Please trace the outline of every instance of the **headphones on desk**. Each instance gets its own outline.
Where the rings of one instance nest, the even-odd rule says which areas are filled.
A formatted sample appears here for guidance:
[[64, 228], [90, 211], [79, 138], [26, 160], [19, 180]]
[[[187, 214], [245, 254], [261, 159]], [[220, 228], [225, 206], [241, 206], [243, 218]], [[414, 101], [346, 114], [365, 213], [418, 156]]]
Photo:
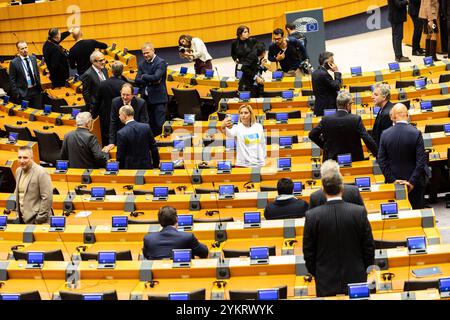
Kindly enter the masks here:
[[20, 250], [18, 249], [23, 249], [26, 247], [23, 245], [16, 245], [11, 247], [11, 251]]
[[386, 281], [392, 281], [392, 280], [395, 276], [395, 274], [390, 272], [385, 272], [387, 273], [382, 273], [381, 275], [383, 280]]
[[244, 183], [243, 187], [248, 191], [251, 190], [253, 190], [255, 187], [253, 182], [249, 181], [249, 182]]
[[216, 280], [218, 281], [214, 281], [213, 284], [214, 285], [216, 285], [219, 289], [223, 287], [224, 288], [226, 287], [227, 283], [226, 281], [220, 280]]
[[142, 211], [132, 211], [134, 212], [130, 212], [130, 216], [133, 217], [137, 217], [141, 215], [144, 215], [144, 212]]
[[289, 246], [291, 247], [296, 243], [298, 243], [298, 241], [294, 239], [288, 239], [290, 240], [285, 240], [284, 243], [285, 246]]
[[309, 283], [313, 280], [313, 276], [309, 273], [308, 274], [304, 276], [304, 281]]
[[73, 213], [74, 213], [76, 212], [71, 209], [66, 209], [68, 210], [63, 210], [63, 215], [67, 217], [68, 217]]
[[6, 207], [3, 211], [4, 216], [5, 215], [7, 215], [11, 214], [11, 210], [10, 209], [6, 209]]
[[145, 282], [144, 287], [145, 285], [145, 288], [151, 287], [149, 288], [154, 288], [155, 285], [160, 283], [159, 282], [159, 281], [156, 280], [153, 280]]
[[219, 210], [209, 210], [205, 212], [205, 215], [208, 216], [213, 216], [215, 214], [219, 214]]
[[79, 253], [84, 252], [87, 250], [87, 246], [85, 245], [79, 245], [81, 246], [77, 246], [76, 249]]
[[220, 248], [221, 242], [220, 241], [216, 241], [212, 243], [211, 246], [213, 248]]

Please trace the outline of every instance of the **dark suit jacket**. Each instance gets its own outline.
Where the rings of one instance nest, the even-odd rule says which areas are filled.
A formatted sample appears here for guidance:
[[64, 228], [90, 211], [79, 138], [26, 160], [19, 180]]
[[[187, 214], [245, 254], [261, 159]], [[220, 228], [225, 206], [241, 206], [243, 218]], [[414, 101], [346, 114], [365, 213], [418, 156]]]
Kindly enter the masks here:
[[[98, 100], [98, 92], [101, 82], [98, 74], [96, 70], [94, 70], [95, 66], [91, 66], [86, 72], [81, 75], [80, 79], [82, 82], [82, 94], [89, 111], [92, 112], [94, 110]], [[103, 68], [102, 71], [106, 79], [108, 79], [108, 74], [106, 68]]]
[[408, 1], [406, 0], [388, 0], [388, 21], [392, 24], [397, 24], [402, 23], [407, 21], [407, 8], [406, 6]]
[[[412, 16], [418, 16], [419, 14], [420, 7], [421, 3], [421, 0], [409, 0], [409, 4], [408, 8], [409, 10], [409, 14]], [[445, 3], [446, 0], [444, 0]]]
[[[352, 203], [357, 205], [364, 206], [364, 203], [360, 193], [358, 187], [353, 185], [344, 185], [343, 195], [342, 197], [344, 202]], [[326, 197], [323, 191], [323, 189], [319, 189], [310, 195], [310, 203], [309, 208], [312, 209], [318, 206], [325, 204], [327, 201]]]
[[[120, 168], [127, 169], [147, 169], [159, 166], [159, 153], [155, 139], [148, 123], [140, 123], [135, 121], [131, 121], [117, 132], [117, 159], [120, 165]], [[151, 163], [150, 155], [153, 161]]]
[[69, 160], [69, 168], [105, 168], [107, 159], [106, 154], [102, 152], [98, 140], [88, 129], [82, 128], [78, 128], [75, 130], [65, 134], [61, 150], [61, 159], [65, 160]]
[[335, 72], [335, 77], [334, 81], [332, 77], [323, 66], [319, 66], [312, 74], [312, 80], [313, 92], [315, 99], [314, 114], [320, 116], [324, 114], [324, 109], [336, 109], [336, 100], [338, 92], [342, 85], [342, 80], [340, 72]]
[[368, 148], [373, 155], [377, 155], [378, 149], [373, 139], [367, 132], [363, 124], [360, 116], [356, 115], [350, 114], [343, 110], [339, 110], [333, 115], [323, 117], [318, 126], [312, 129], [309, 134], [309, 138], [321, 148], [324, 150], [323, 157], [323, 161], [330, 159], [336, 160], [339, 154], [351, 153], [352, 157], [352, 161], [359, 161], [364, 160], [364, 156], [361, 141], [361, 137]]
[[372, 136], [377, 146], [379, 146], [380, 140], [380, 139], [382, 132], [392, 126], [392, 122], [390, 118], [389, 113], [393, 106], [393, 105], [389, 100], [384, 107], [380, 110], [376, 117], [373, 127], [372, 132]]
[[267, 204], [267, 205], [264, 211], [264, 216], [266, 220], [280, 219], [284, 219], [303, 218], [305, 215], [305, 213], [308, 209], [308, 203], [303, 200], [295, 198], [289, 198], [284, 200], [278, 199], [271, 203]]
[[[147, 101], [152, 104], [159, 104], [166, 103], [168, 99], [166, 84], [167, 63], [163, 59], [158, 56], [156, 56], [152, 62], [148, 62], [144, 60], [139, 64], [138, 68], [138, 72], [135, 79], [136, 83], [143, 86], [143, 93], [146, 97]], [[147, 90], [147, 96], [145, 93]]]
[[332, 296], [339, 294], [346, 293], [348, 283], [367, 282], [366, 268], [374, 263], [374, 244], [371, 227], [367, 217], [367, 213], [364, 207], [338, 200], [334, 200], [306, 212], [306, 216], [303, 241], [303, 253], [307, 269], [315, 278], [317, 296]]
[[146, 259], [151, 260], [158, 260], [166, 258], [172, 258], [172, 249], [192, 249], [192, 257], [197, 256], [201, 258], [207, 258], [208, 254], [208, 248], [197, 240], [193, 233], [190, 233], [179, 231], [173, 226], [168, 226], [163, 228], [160, 232], [151, 233], [147, 234], [144, 238], [143, 254]]
[[[109, 136], [109, 143], [116, 144], [116, 136], [118, 131], [124, 126], [119, 117], [119, 109], [124, 105], [121, 97], [120, 96], [113, 99], [111, 105], [110, 119]], [[144, 99], [134, 96], [131, 101], [131, 105], [134, 110], [134, 119], [139, 122], [149, 124], [149, 118], [146, 103]]]
[[[120, 97], [120, 92], [122, 85], [126, 82], [124, 78], [111, 77], [111, 78], [101, 82], [98, 91], [97, 99], [97, 103], [94, 108], [92, 116], [94, 119], [98, 116], [100, 117], [100, 121], [102, 134], [102, 137], [107, 138], [109, 132], [111, 112], [111, 108], [112, 100], [117, 97]], [[102, 143], [107, 144], [107, 140]]]
[[[242, 72], [242, 76], [239, 82], [239, 90], [251, 91], [254, 86], [255, 80], [255, 76], [265, 71], [267, 69], [261, 65], [261, 61], [254, 50], [243, 57], [241, 62], [242, 66], [241, 70]], [[258, 85], [258, 92], [263, 92], [263, 85]]]
[[45, 59], [46, 64], [50, 73], [50, 79], [52, 83], [53, 87], [58, 87], [65, 86], [65, 82], [69, 77], [69, 69], [68, 56], [60, 45], [61, 42], [70, 35], [70, 31], [68, 31], [61, 33], [61, 39], [58, 43], [52, 40], [48, 40], [44, 43], [43, 48], [43, 55]]
[[[11, 62], [9, 66], [9, 74], [11, 87], [12, 97], [17, 98], [22, 98], [28, 96], [28, 83], [26, 79], [26, 71], [22, 64], [21, 58], [17, 55]], [[32, 67], [37, 87], [41, 92], [41, 83], [39, 70], [36, 57], [33, 55], [29, 55], [31, 65]]]
[[381, 136], [380, 147], [377, 160], [387, 183], [391, 183], [398, 179], [408, 181], [414, 185], [423, 186], [425, 182], [425, 175], [427, 173], [427, 156], [425, 152], [423, 138], [421, 132], [409, 124], [402, 123], [399, 123], [384, 131]]
[[76, 42], [72, 47], [69, 52], [69, 57], [70, 67], [73, 69], [77, 68], [77, 72], [80, 76], [90, 68], [91, 64], [90, 59], [90, 55], [94, 52], [96, 48], [101, 49], [106, 49], [108, 44], [101, 42], [97, 41], [93, 39], [83, 39]]

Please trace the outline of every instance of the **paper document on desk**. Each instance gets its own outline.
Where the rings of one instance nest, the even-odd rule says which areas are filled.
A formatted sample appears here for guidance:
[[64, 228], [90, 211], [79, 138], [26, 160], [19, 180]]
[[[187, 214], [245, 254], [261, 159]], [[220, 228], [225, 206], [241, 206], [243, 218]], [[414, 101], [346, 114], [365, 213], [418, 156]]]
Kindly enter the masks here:
[[414, 269], [413, 268], [412, 273], [415, 277], [420, 278], [437, 275], [441, 275], [442, 273], [441, 269], [437, 266], [433, 267], [418, 269]]
[[81, 211], [75, 215], [75, 218], [81, 218], [90, 216], [92, 213], [92, 211]]

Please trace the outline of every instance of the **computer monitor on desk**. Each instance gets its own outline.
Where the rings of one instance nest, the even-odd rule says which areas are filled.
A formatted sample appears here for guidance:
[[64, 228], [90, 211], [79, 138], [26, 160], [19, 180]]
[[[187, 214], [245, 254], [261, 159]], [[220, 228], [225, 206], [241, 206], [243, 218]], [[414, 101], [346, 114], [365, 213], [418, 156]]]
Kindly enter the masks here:
[[173, 143], [173, 151], [177, 152], [178, 151], [183, 151], [185, 147], [185, 140], [174, 140]]
[[191, 266], [191, 262], [192, 256], [191, 249], [173, 249], [172, 252], [173, 262], [172, 267], [175, 268], [188, 268]]
[[178, 230], [183, 231], [191, 231], [193, 228], [193, 215], [187, 214], [185, 215], [178, 215]]
[[446, 123], [448, 124], [444, 124], [444, 132], [446, 136], [449, 136], [450, 134], [450, 123]]
[[2, 231], [6, 230], [7, 226], [7, 216], [5, 215], [0, 215], [0, 231]]
[[262, 289], [257, 291], [257, 300], [278, 300], [279, 298], [279, 289]]
[[27, 262], [26, 269], [41, 269], [43, 268], [44, 260], [44, 252], [31, 252], [31, 251], [27, 253]]
[[279, 158], [277, 162], [278, 166], [278, 171], [290, 171], [291, 169], [291, 158]]
[[287, 136], [285, 137], [280, 137], [279, 140], [279, 148], [282, 149], [292, 149], [292, 140], [293, 140], [291, 136]]
[[260, 228], [261, 226], [261, 213], [259, 212], [244, 212], [244, 228]]
[[420, 108], [421, 112], [431, 112], [433, 111], [432, 106], [432, 102], [428, 100], [426, 101], [421, 101], [420, 104]]
[[214, 70], [212, 69], [206, 69], [205, 72], [204, 78], [209, 80], [209, 79], [213, 78], [214, 74]]
[[293, 184], [294, 184], [293, 193], [295, 195], [302, 195], [303, 185], [301, 181], [294, 181]]
[[44, 105], [44, 109], [43, 110], [42, 115], [46, 115], [45, 116], [50, 114], [52, 111], [52, 106], [50, 105]]
[[113, 232], [126, 232], [128, 227], [128, 217], [126, 216], [114, 216], [112, 217], [111, 230]]
[[269, 262], [269, 248], [267, 247], [252, 247], [251, 246], [249, 255], [250, 257], [250, 263], [251, 265], [268, 264]]
[[89, 200], [90, 201], [105, 201], [106, 189], [105, 187], [92, 187], [91, 190], [91, 196]]
[[242, 91], [240, 92], [239, 93], [239, 100], [243, 102], [248, 102], [250, 99], [250, 91]]
[[442, 278], [440, 279], [439, 280], [439, 289], [440, 297], [443, 298], [450, 298], [450, 278]]
[[289, 118], [289, 117], [288, 113], [276, 113], [276, 122], [281, 124], [282, 123], [287, 123]]
[[98, 256], [97, 261], [98, 259], [98, 264], [97, 269], [114, 269], [116, 265], [116, 252], [112, 251], [100, 251], [99, 253], [98, 251]]
[[291, 90], [285, 90], [284, 92], [283, 90], [281, 96], [283, 100], [287, 100], [288, 101], [293, 100], [294, 94], [295, 93]]
[[19, 109], [19, 110], [23, 111], [27, 109], [29, 105], [29, 101], [23, 100], [22, 99], [21, 106]]
[[185, 114], [184, 117], [184, 121], [183, 125], [187, 126], [190, 125], [194, 125], [195, 121], [195, 114]]
[[356, 177], [355, 180], [355, 184], [361, 192], [367, 191], [371, 191], [371, 184], [370, 177]]
[[110, 161], [106, 163], [106, 166], [105, 175], [117, 175], [119, 171], [119, 162], [117, 161]]
[[352, 77], [361, 76], [362, 74], [362, 68], [361, 66], [357, 66], [355, 67], [351, 67], [351, 73]]
[[49, 232], [64, 232], [66, 224], [66, 217], [64, 216], [51, 216], [50, 219], [50, 225]]
[[174, 166], [173, 162], [161, 162], [160, 165], [160, 175], [173, 175], [174, 170]]
[[2, 97], [3, 101], [3, 105], [7, 105], [9, 103], [10, 97], [7, 95], [6, 95]]
[[18, 140], [19, 133], [13, 132], [9, 132], [8, 137], [7, 144], [16, 144]]
[[382, 203], [380, 206], [380, 210], [382, 219], [394, 219], [398, 218], [398, 204], [395, 202], [389, 202], [387, 203]]
[[272, 80], [275, 81], [281, 81], [283, 77], [283, 71], [274, 71], [272, 74]]
[[189, 293], [169, 293], [168, 298], [168, 300], [189, 300]]
[[218, 161], [217, 166], [217, 173], [220, 174], [230, 174], [232, 170], [232, 166], [230, 161]]
[[219, 188], [219, 200], [233, 199], [234, 197], [234, 185], [220, 185]]
[[370, 297], [370, 291], [369, 287], [367, 283], [356, 283], [352, 284], [348, 284], [348, 291], [349, 299], [352, 300], [368, 300]]
[[427, 253], [427, 249], [426, 238], [423, 236], [419, 236], [415, 237], [409, 237], [407, 238], [407, 242], [408, 254], [412, 255], [415, 254], [425, 254]]
[[392, 72], [398, 72], [400, 71], [400, 67], [398, 62], [392, 62], [394, 63], [389, 63], [388, 66], [389, 66], [389, 70]]
[[424, 78], [419, 78], [421, 79], [417, 79], [414, 81], [416, 90], [421, 90], [426, 88], [426, 79]]
[[57, 174], [63, 174], [67, 173], [69, 165], [69, 161], [65, 160], [57, 160], [56, 163], [56, 165], [54, 173]]
[[185, 76], [187, 74], [188, 70], [188, 68], [186, 67], [180, 67], [179, 76]]
[[86, 293], [82, 294], [82, 300], [87, 301], [99, 301], [103, 300], [103, 294], [89, 294]]
[[75, 107], [72, 111], [70, 120], [71, 119], [76, 119], [76, 116], [80, 113], [80, 109], [76, 108]]
[[154, 187], [153, 190], [153, 201], [167, 201], [168, 199], [168, 187]]
[[340, 167], [351, 167], [352, 165], [352, 158], [350, 153], [346, 154], [342, 154], [337, 156], [338, 163]]

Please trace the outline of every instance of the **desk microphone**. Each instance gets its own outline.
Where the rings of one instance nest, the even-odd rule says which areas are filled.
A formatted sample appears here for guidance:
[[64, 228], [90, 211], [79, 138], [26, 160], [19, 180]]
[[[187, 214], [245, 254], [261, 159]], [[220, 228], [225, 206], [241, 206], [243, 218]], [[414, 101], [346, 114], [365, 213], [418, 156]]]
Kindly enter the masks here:
[[37, 52], [41, 57], [42, 55], [41, 66], [45, 63], [44, 60], [43, 54], [42, 54], [36, 45], [34, 41], [31, 41], [31, 42], [37, 51]]
[[[408, 282], [410, 281], [411, 265], [411, 256], [409, 252], [408, 245], [408, 243], [406, 249], [408, 256], [408, 276], [407, 280]], [[408, 290], [406, 295], [408, 299], [409, 297], [410, 299], [410, 291]]]
[[220, 90], [223, 94], [223, 88], [221, 86], [221, 78], [219, 74], [217, 66], [215, 66], [216, 73], [219, 80], [219, 92]]
[[[215, 197], [217, 209], [218, 216], [219, 218], [219, 222], [218, 229], [220, 232], [220, 236], [218, 232], [217, 238], [218, 237], [219, 239], [223, 239], [225, 240], [224, 234], [222, 228], [222, 221], [220, 213], [219, 203], [218, 198], [218, 194], [219, 193], [215, 192]], [[215, 190], [216, 191], [215, 183], [213, 181], [212, 183], [213, 187]]]

